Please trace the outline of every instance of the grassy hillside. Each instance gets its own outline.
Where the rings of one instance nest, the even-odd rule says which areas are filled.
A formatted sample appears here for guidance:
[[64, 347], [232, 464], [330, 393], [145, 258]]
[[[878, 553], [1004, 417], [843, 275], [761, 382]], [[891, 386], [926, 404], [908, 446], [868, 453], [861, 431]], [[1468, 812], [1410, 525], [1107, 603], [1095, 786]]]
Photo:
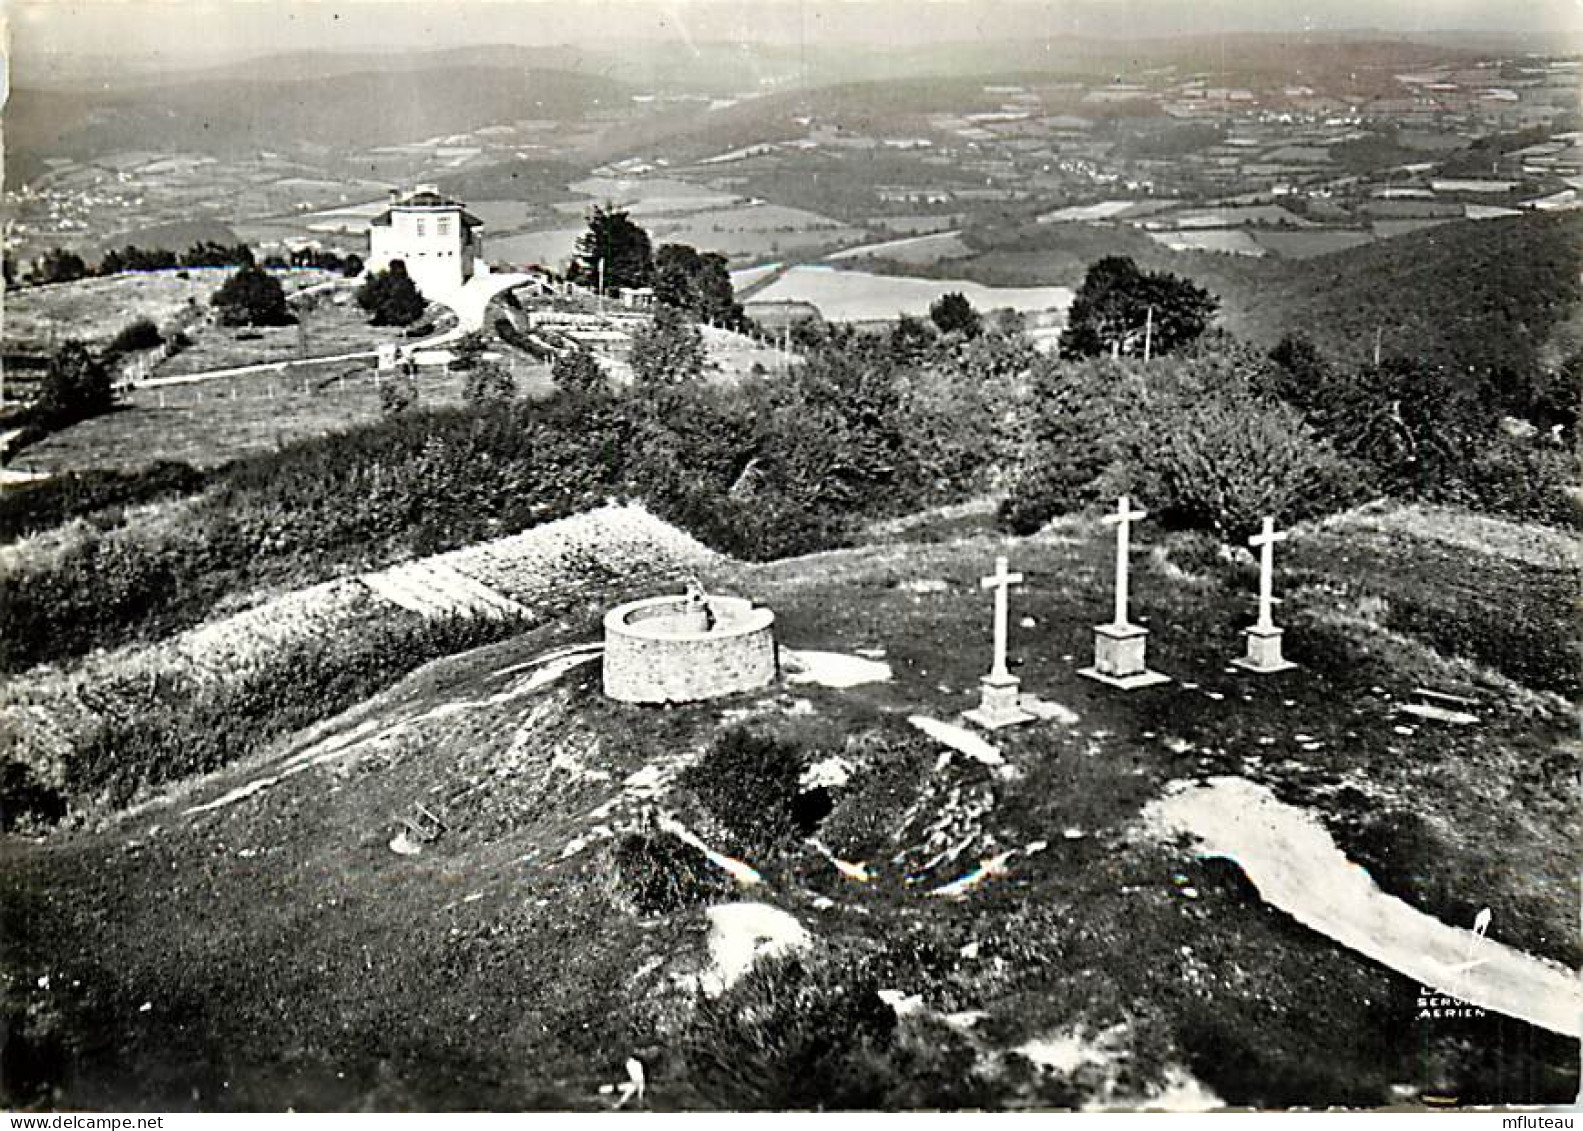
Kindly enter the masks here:
[[[1012, 653], [1026, 689], [1076, 715], [995, 734], [1005, 768], [951, 753], [907, 724], [913, 714], [948, 720], [971, 702], [986, 660], [988, 605], [975, 580], [1005, 544], [953, 513], [941, 531], [919, 523], [885, 544], [754, 568], [723, 564], [703, 578], [710, 591], [747, 593], [775, 608], [782, 645], [844, 653], [880, 649], [895, 678], [842, 691], [807, 683], [669, 711], [615, 704], [599, 695], [597, 661], [557, 649], [598, 639], [599, 594], [549, 627], [424, 669], [388, 693], [288, 740], [236, 750], [236, 765], [78, 832], [3, 846], [8, 1105], [137, 1108], [606, 1108], [631, 1056], [646, 1067], [648, 1107], [1061, 1105], [1147, 1102], [1167, 1089], [1241, 1105], [1564, 1101], [1576, 1086], [1577, 1044], [1502, 1018], [1415, 1021], [1417, 986], [1270, 910], [1234, 868], [1146, 834], [1138, 814], [1172, 780], [1241, 774], [1306, 808], [1388, 891], [1453, 924], [1490, 905], [1501, 942], [1573, 964], [1577, 816], [1563, 798], [1578, 768], [1566, 700], [1525, 684], [1498, 645], [1469, 660], [1441, 654], [1398, 610], [1448, 582], [1468, 597], [1442, 616], [1474, 618], [1538, 584], [1566, 583], [1565, 544], [1443, 513], [1402, 519], [1382, 512], [1303, 533], [1283, 549], [1281, 618], [1300, 671], [1260, 680], [1225, 667], [1251, 611], [1251, 575], [1181, 541], [1144, 540], [1136, 569], [1137, 612], [1152, 626], [1151, 659], [1178, 682], [1128, 697], [1079, 679], [1093, 621], [1108, 608], [1109, 529], [1074, 521], [1008, 547], [1029, 581], [1016, 595]], [[716, 999], [693, 988], [713, 970], [708, 907], [748, 899], [792, 914], [811, 937], [801, 957], [768, 963]], [[1455, 728], [1408, 718], [1397, 706], [1419, 684], [1480, 699], [1478, 725]], [[662, 813], [759, 872], [761, 883], [738, 888], [655, 817]], [[415, 857], [386, 847], [420, 800], [449, 827]], [[1529, 616], [1487, 626], [1520, 643], [1563, 633], [1561, 608], [1534, 601]], [[792, 771], [838, 755], [847, 780], [799, 796]], [[928, 893], [1005, 851], [1004, 870], [954, 899]], [[806, 836], [870, 876], [846, 879]]]

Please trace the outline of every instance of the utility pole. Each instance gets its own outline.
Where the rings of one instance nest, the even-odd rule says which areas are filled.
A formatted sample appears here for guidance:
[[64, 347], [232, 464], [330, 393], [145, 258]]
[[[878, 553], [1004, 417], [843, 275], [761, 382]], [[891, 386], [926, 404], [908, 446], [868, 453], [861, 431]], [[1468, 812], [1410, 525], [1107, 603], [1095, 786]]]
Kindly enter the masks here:
[[1378, 368], [1381, 362], [1382, 341], [1383, 331], [1383, 324], [1377, 324], [1375, 340], [1373, 351], [1373, 364], [1375, 368]]
[[597, 285], [598, 307], [599, 313], [604, 314], [605, 269], [605, 258], [601, 256], [597, 261]]
[[1150, 361], [1152, 354], [1152, 340], [1153, 306], [1147, 307], [1144, 346], [1144, 360], [1146, 364]]

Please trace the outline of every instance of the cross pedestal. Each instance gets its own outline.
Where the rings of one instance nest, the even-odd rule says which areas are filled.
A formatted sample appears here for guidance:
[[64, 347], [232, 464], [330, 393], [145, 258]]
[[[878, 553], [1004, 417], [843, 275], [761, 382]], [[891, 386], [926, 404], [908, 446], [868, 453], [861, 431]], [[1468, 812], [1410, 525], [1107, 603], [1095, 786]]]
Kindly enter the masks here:
[[981, 700], [978, 708], [963, 713], [965, 718], [989, 730], [1034, 720], [1035, 716], [1021, 708], [1019, 694], [1020, 680], [1010, 674], [1006, 663], [1009, 586], [1023, 582], [1021, 573], [1008, 573], [1006, 557], [998, 557], [994, 574], [981, 579], [981, 588], [995, 590], [993, 656], [990, 674], [981, 678]]
[[1169, 682], [1171, 677], [1148, 669], [1146, 661], [1147, 628], [1130, 623], [1128, 616], [1130, 524], [1146, 516], [1146, 511], [1132, 509], [1128, 496], [1121, 496], [1116, 514], [1108, 516], [1103, 521], [1117, 526], [1115, 610], [1114, 621], [1095, 627], [1095, 664], [1079, 671], [1081, 675], [1124, 690], [1132, 690]]
[[980, 726], [991, 730], [1035, 720], [1036, 716], [1021, 707], [1020, 680], [1015, 676], [991, 674], [980, 679], [981, 697], [979, 707], [963, 712], [963, 717]]
[[1268, 674], [1294, 669], [1297, 665], [1283, 659], [1281, 648], [1283, 631], [1273, 623], [1273, 546], [1288, 537], [1287, 532], [1275, 532], [1273, 518], [1265, 516], [1261, 533], [1250, 538], [1248, 544], [1260, 550], [1260, 578], [1259, 615], [1256, 624], [1245, 630], [1246, 654], [1233, 660], [1234, 664], [1247, 670], [1263, 674]]
[[1295, 669], [1299, 665], [1283, 659], [1281, 643], [1284, 630], [1278, 627], [1263, 627], [1256, 625], [1243, 630], [1246, 640], [1246, 654], [1231, 661], [1237, 666], [1258, 673], [1266, 674]]

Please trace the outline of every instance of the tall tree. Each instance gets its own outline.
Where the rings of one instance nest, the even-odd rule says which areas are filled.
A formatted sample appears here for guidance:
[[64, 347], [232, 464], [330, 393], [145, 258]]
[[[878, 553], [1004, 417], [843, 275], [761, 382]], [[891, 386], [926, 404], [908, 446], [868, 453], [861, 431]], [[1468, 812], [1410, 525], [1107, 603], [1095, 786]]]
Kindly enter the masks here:
[[1218, 300], [1206, 290], [1188, 280], [1166, 272], [1144, 272], [1128, 257], [1105, 257], [1091, 265], [1069, 311], [1067, 326], [1060, 337], [1061, 356], [1072, 358], [1114, 354], [1123, 356], [1162, 355], [1189, 344], [1207, 329], [1217, 309]]
[[653, 284], [657, 301], [691, 312], [695, 316], [735, 328], [743, 322], [742, 308], [736, 301], [726, 259], [717, 253], [701, 253], [691, 246], [682, 244], [664, 244], [655, 253]]
[[623, 287], [635, 288], [650, 286], [653, 275], [653, 257], [649, 234], [633, 221], [627, 212], [612, 205], [594, 207], [588, 218], [588, 228], [577, 242], [577, 256], [569, 274], [572, 281], [587, 287], [597, 287], [601, 281], [601, 264], [603, 286], [607, 292]]

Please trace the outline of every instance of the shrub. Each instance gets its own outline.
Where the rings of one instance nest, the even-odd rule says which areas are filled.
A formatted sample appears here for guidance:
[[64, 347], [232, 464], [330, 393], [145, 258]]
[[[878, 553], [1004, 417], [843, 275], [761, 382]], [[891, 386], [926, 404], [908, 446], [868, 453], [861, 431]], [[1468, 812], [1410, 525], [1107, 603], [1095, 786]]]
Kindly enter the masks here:
[[731, 882], [724, 872], [709, 862], [702, 852], [667, 833], [644, 831], [623, 836], [613, 849], [613, 882], [617, 892], [641, 915], [653, 916], [666, 914], [723, 897], [731, 891]]
[[50, 358], [39, 394], [34, 406], [35, 419], [47, 427], [58, 428], [109, 410], [114, 403], [114, 393], [109, 372], [105, 365], [78, 341], [68, 341], [58, 348]]
[[210, 301], [224, 326], [271, 326], [288, 325], [295, 321], [288, 308], [283, 288], [277, 279], [259, 266], [250, 264], [239, 269], [215, 292]]
[[1057, 515], [1083, 509], [1098, 498], [1101, 478], [1118, 458], [1121, 442], [1143, 399], [1142, 375], [1134, 363], [1101, 359], [1079, 363], [1046, 362], [1033, 371], [1028, 442], [1009, 493], [997, 509], [1000, 524], [1018, 534], [1032, 534]]
[[1565, 449], [1546, 447], [1529, 440], [1501, 435], [1495, 438], [1459, 468], [1451, 482], [1434, 493], [1437, 497], [1510, 518], [1566, 527], [1577, 527], [1583, 518], [1578, 498], [1573, 493], [1576, 469], [1573, 459]]
[[107, 509], [141, 504], [165, 497], [195, 493], [206, 483], [205, 475], [186, 464], [164, 461], [135, 472], [89, 471], [69, 473], [0, 492], [0, 542], [12, 541], [34, 532], [51, 528], [76, 517], [90, 515]]
[[372, 324], [383, 326], [410, 326], [422, 317], [427, 307], [426, 301], [408, 274], [403, 260], [393, 260], [386, 269], [370, 275], [357, 292], [356, 299], [360, 307], [372, 316]]
[[661, 306], [650, 321], [634, 335], [629, 358], [635, 385], [654, 387], [677, 385], [695, 381], [702, 377], [707, 363], [707, 354], [700, 331], [683, 314], [671, 307]]
[[0, 764], [0, 832], [11, 832], [20, 828], [46, 826], [57, 822], [65, 815], [67, 808], [65, 798], [56, 790], [39, 781], [30, 767], [14, 760]]
[[836, 854], [852, 860], [870, 860], [892, 845], [892, 837], [903, 814], [917, 801], [925, 774], [934, 757], [920, 744], [894, 744], [879, 736], [869, 735], [850, 740], [844, 755], [861, 766], [853, 781], [838, 791], [832, 811], [820, 826], [820, 838]]
[[803, 764], [801, 752], [795, 745], [738, 726], [722, 733], [702, 759], [684, 771], [679, 783], [693, 792], [712, 816], [728, 832], [734, 850], [753, 854], [773, 851], [795, 840], [797, 830], [793, 815]]
[[470, 404], [511, 400], [517, 395], [517, 387], [510, 373], [501, 366], [491, 362], [479, 362], [468, 368], [463, 391], [464, 400]]
[[405, 412], [416, 404], [418, 397], [416, 382], [409, 377], [391, 377], [380, 385], [380, 404], [382, 415], [391, 416]]
[[697, 1087], [709, 1101], [725, 1109], [787, 1110], [870, 1108], [880, 1106], [892, 1082], [883, 1062], [898, 1024], [894, 1012], [878, 995], [879, 986], [861, 958], [787, 955], [758, 961], [742, 979], [717, 999], [701, 998], [681, 1041], [684, 1059]]
[[587, 395], [608, 390], [608, 380], [596, 357], [588, 351], [580, 348], [574, 348], [557, 353], [551, 366], [551, 378], [556, 388], [562, 392]]
[[1258, 530], [1263, 515], [1289, 523], [1340, 509], [1357, 495], [1358, 476], [1339, 456], [1306, 425], [1297, 410], [1244, 391], [1222, 391], [1167, 402], [1124, 441], [1125, 475], [1138, 492], [1151, 501], [1164, 522], [1180, 527], [1209, 530], [1228, 542], [1239, 542]]
[[165, 339], [154, 322], [147, 318], [139, 318], [130, 322], [119, 331], [108, 346], [106, 352], [110, 354], [122, 354], [157, 348], [164, 344]]

